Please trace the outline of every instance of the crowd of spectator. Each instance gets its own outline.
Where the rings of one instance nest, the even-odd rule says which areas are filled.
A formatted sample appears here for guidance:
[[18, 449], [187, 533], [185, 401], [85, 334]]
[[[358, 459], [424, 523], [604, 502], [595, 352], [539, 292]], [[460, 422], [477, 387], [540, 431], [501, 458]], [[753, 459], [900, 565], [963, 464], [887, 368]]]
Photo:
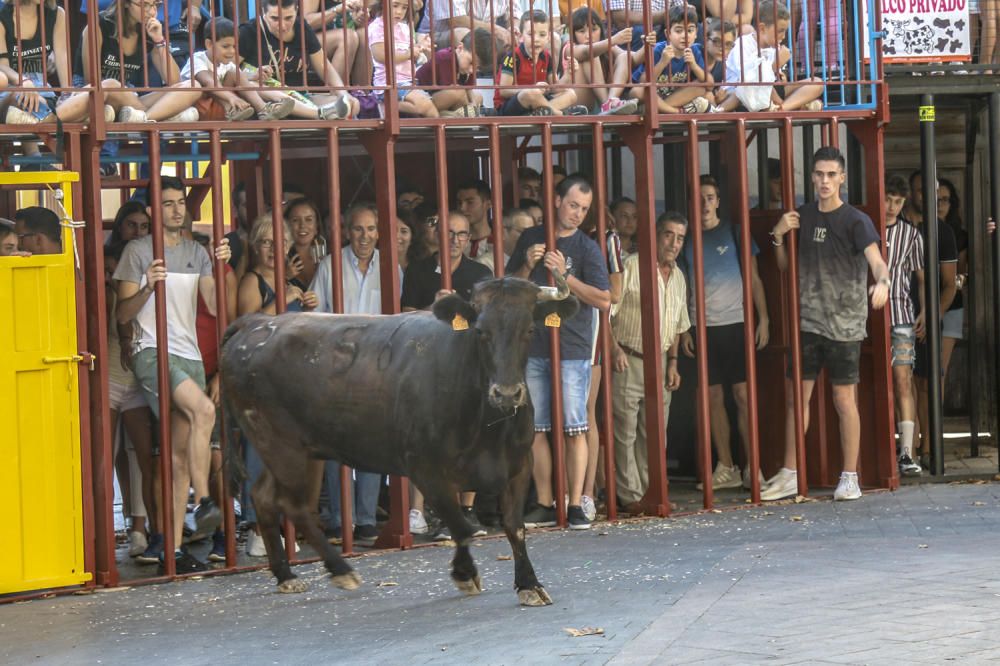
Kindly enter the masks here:
[[[425, 310], [449, 292], [469, 299], [475, 284], [496, 274], [496, 257], [503, 257], [504, 273], [546, 285], [551, 274], [563, 279], [582, 307], [560, 326], [563, 424], [566, 448], [568, 522], [571, 529], [589, 529], [601, 502], [616, 502], [620, 512], [639, 513], [649, 484], [646, 409], [660, 409], [669, 422], [671, 395], [685, 381], [678, 369], [679, 354], [694, 356], [698, 314], [693, 296], [695, 263], [703, 265], [709, 417], [716, 461], [710, 477], [712, 489], [751, 488], [745, 331], [752, 331], [752, 348], [762, 350], [770, 341], [768, 299], [756, 265], [760, 248], [750, 238], [750, 264], [744, 267], [741, 226], [719, 216], [725, 192], [710, 174], [700, 178], [703, 257], [695, 257], [684, 214], [668, 211], [657, 217], [655, 233], [664, 402], [651, 407], [645, 388], [640, 296], [638, 206], [631, 198], [617, 198], [606, 208], [607, 233], [598, 237], [592, 185], [584, 175], [555, 170], [551, 183], [529, 167], [517, 172], [516, 205], [493, 217], [491, 187], [482, 180], [463, 181], [452, 190], [445, 218], [420, 189], [401, 183], [397, 189], [396, 240], [402, 312]], [[211, 537], [209, 560], [225, 560], [221, 481], [216, 276], [223, 278], [228, 320], [253, 312], [276, 313], [279, 289], [288, 312], [334, 312], [332, 252], [339, 252], [344, 313], [377, 314], [383, 311], [379, 212], [372, 203], [355, 203], [342, 215], [342, 247], [331, 247], [322, 211], [302, 188], [287, 182], [280, 194], [284, 255], [277, 255], [272, 212], [249, 220], [245, 188], [237, 186], [231, 196], [234, 230], [217, 246], [193, 231], [183, 181], [161, 175], [159, 202], [127, 201], [116, 213], [105, 247], [110, 425], [114, 436], [113, 455], [129, 524], [128, 554], [144, 564], [163, 564], [164, 530], [172, 530], [179, 572], [197, 572], [207, 567], [181, 544]], [[782, 214], [769, 235], [779, 270], [788, 266], [785, 235], [798, 228], [804, 427], [809, 428], [808, 404], [819, 370], [827, 369], [841, 432], [843, 471], [834, 498], [847, 501], [861, 496], [857, 475], [860, 436], [857, 403], [860, 350], [870, 308], [890, 307], [900, 473], [918, 476], [927, 462], [927, 360], [923, 289], [923, 245], [928, 222], [922, 219], [920, 172], [886, 179], [886, 263], [873, 221], [840, 198], [846, 176], [844, 158], [835, 148], [818, 150], [809, 172], [818, 200]], [[556, 520], [550, 434], [551, 361], [548, 333], [541, 327], [531, 342], [526, 377], [535, 413], [533, 496], [524, 516], [527, 527], [552, 526]], [[939, 181], [937, 214], [944, 369], [963, 330], [962, 289], [967, 280], [967, 237], [958, 213], [959, 198], [953, 183]], [[330, 541], [340, 542], [347, 527], [361, 545], [375, 542], [383, 476], [352, 471], [354, 524], [341, 525], [339, 464], [331, 461], [306, 481], [311, 503]], [[163, 524], [157, 463], [160, 450], [157, 346], [153, 294], [159, 282], [166, 282], [168, 362], [174, 524]], [[0, 256], [28, 257], [63, 252], [63, 226], [56, 212], [37, 206], [17, 210], [12, 221], [0, 220]], [[617, 497], [603, 496], [597, 418], [601, 364], [596, 335], [602, 312], [609, 315], [611, 340], [611, 400]], [[757, 478], [764, 500], [783, 499], [798, 492], [795, 451], [796, 417], [788, 384], [784, 465], [771, 479]], [[495, 518], [496, 499], [465, 492], [459, 497], [466, 517], [480, 535]], [[409, 528], [418, 535], [433, 532], [419, 489], [414, 488]], [[556, 247], [547, 248], [539, 201], [552, 195]], [[151, 227], [152, 206], [160, 207], [165, 260], [154, 260]], [[263, 469], [251, 442], [236, 438], [249, 471], [248, 489]], [[265, 555], [261, 537], [251, 528], [246, 548], [251, 557]], [[243, 520], [253, 529], [256, 515], [247, 491], [241, 499]], [[727, 404], [734, 406], [739, 451], [734, 451]], [[744, 307], [745, 280], [749, 279], [752, 308]], [[494, 247], [493, 226], [499, 224], [501, 247]], [[441, 279], [445, 265], [451, 271], [448, 289]], [[438, 528], [433, 538], [448, 539], [447, 529]], [[285, 284], [278, 283], [278, 265], [283, 265]], [[743, 320], [747, 311], [755, 315], [749, 328]], [[869, 300], [868, 271], [874, 280]]]
[[[792, 17], [787, 6], [775, 0], [755, 2], [652, 3], [647, 33], [640, 3], [610, 0], [603, 3], [574, 0], [426, 0], [263, 0], [249, 21], [221, 3], [203, 3], [198, 0], [99, 0], [72, 17], [54, 0], [34, 2], [9, 1], [0, 6], [0, 89], [19, 86], [24, 92], [2, 93], [2, 119], [9, 124], [89, 121], [89, 87], [99, 80], [104, 92], [104, 121], [124, 123], [358, 118], [379, 116], [388, 90], [397, 98], [400, 114], [418, 117], [467, 117], [485, 115], [633, 114], [642, 112], [647, 80], [655, 83], [659, 112], [819, 109], [822, 86], [800, 56], [793, 72], [787, 37]], [[800, 50], [812, 42], [808, 29], [797, 36]], [[96, 31], [85, 22], [88, 11], [97, 11]], [[81, 22], [79, 34], [68, 35], [70, 18]], [[477, 87], [494, 88], [492, 99], [485, 99]], [[645, 62], [647, 44], [652, 45], [653, 62]], [[27, 153], [38, 153], [37, 145], [26, 145]]]

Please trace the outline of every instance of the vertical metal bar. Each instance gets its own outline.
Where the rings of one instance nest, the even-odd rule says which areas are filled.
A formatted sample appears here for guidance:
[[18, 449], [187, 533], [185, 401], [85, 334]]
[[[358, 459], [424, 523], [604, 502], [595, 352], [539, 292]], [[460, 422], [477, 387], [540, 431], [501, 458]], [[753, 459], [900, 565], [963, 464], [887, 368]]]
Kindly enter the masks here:
[[689, 232], [692, 241], [694, 282], [696, 358], [698, 381], [696, 392], [696, 419], [698, 443], [697, 448], [703, 492], [703, 504], [706, 509], [712, 508], [713, 504], [711, 432], [709, 406], [707, 331], [706, 326], [703, 230], [701, 216], [701, 206], [698, 123], [691, 119], [688, 123], [687, 140], [687, 159], [689, 191], [688, 211], [690, 221]]
[[280, 129], [272, 128], [268, 131], [269, 137], [269, 166], [274, 250], [276, 259], [275, 264], [275, 294], [276, 312], [280, 314], [286, 311], [285, 288], [285, 264], [286, 256], [282, 194], [283, 190], [282, 177], [282, 155], [280, 135]]
[[[559, 329], [554, 327], [550, 329], [551, 370], [552, 390], [550, 413], [551, 417], [551, 439], [554, 481], [553, 483], [558, 525], [565, 526], [567, 508], [565, 503], [566, 487], [566, 477], [564, 423], [562, 407], [563, 403], [561, 373], [561, 354]], [[542, 154], [543, 160], [542, 181], [545, 186], [543, 190], [543, 203], [547, 251], [557, 250], [556, 224], [554, 205], [554, 193], [551, 187], [553, 162], [552, 137], [552, 126], [547, 121], [542, 128]], [[554, 278], [549, 275], [550, 284], [554, 284]]]
[[439, 261], [441, 272], [441, 289], [452, 289], [452, 271], [450, 253], [449, 214], [448, 176], [447, 171], [447, 152], [445, 140], [445, 128], [443, 124], [437, 124], [435, 128], [435, 166], [437, 178], [437, 189], [439, 216], [438, 228], [439, 242]]
[[[994, 221], [1000, 219], [1000, 189], [997, 185], [1000, 181], [1000, 92], [990, 93], [988, 105], [989, 121], [989, 181], [992, 185], [990, 195], [990, 213]], [[1000, 231], [993, 231], [991, 245], [993, 260], [993, 268], [991, 290], [993, 300], [994, 350], [994, 400], [1000, 399], [1000, 353], [996, 353], [1000, 348]], [[990, 428], [994, 444], [1000, 443], [1000, 409], [994, 408], [994, 422]]]
[[[328, 193], [329, 223], [328, 235], [330, 239], [330, 244], [332, 311], [339, 314], [344, 312], [342, 249], [342, 227], [340, 219], [341, 205], [340, 192], [339, 132], [335, 125], [327, 128], [327, 159], [329, 167], [327, 189]], [[344, 553], [353, 552], [353, 531], [348, 527], [353, 521], [353, 470], [342, 463], [339, 468], [340, 476], [342, 547]]]
[[666, 423], [662, 407], [664, 396], [664, 374], [663, 355], [653, 351], [662, 349], [659, 296], [657, 287], [659, 271], [656, 253], [654, 170], [652, 160], [653, 147], [651, 134], [644, 125], [633, 125], [618, 131], [634, 156], [639, 222], [637, 226], [641, 309], [644, 382], [644, 392], [647, 404], [657, 406], [646, 410], [646, 425], [649, 486], [641, 501], [644, 511], [649, 515], [665, 516], [669, 514], [668, 485], [666, 462]]
[[934, 116], [934, 95], [926, 94], [921, 97], [920, 127], [921, 171], [924, 203], [923, 214], [926, 238], [925, 249], [925, 288], [927, 353], [928, 357], [928, 431], [931, 441], [933, 474], [940, 475], [944, 474], [942, 394], [940, 282], [938, 238], [936, 155]]
[[[493, 216], [492, 235], [494, 262], [494, 276], [503, 277], [505, 270], [504, 260], [505, 258], [502, 227], [503, 221], [503, 175], [501, 171], [501, 145], [498, 125], [491, 123], [489, 131], [489, 160], [491, 179], [492, 215]], [[517, 202], [513, 205], [517, 208]]]
[[[212, 229], [213, 247], [219, 247], [222, 243], [224, 231], [222, 168], [223, 159], [220, 134], [220, 130], [211, 130], [210, 135], [210, 161], [209, 166], [212, 195]], [[226, 567], [233, 567], [237, 565], [236, 546], [236, 526], [232, 498], [230, 493], [228, 479], [223, 479], [222, 490], [226, 560]], [[226, 263], [213, 258], [215, 265], [216, 320], [217, 344], [220, 348], [216, 352], [221, 360], [221, 343], [227, 327], [227, 304], [225, 278]], [[220, 430], [220, 444], [224, 454], [233, 443], [229, 439], [229, 433], [224, 425]]]
[[967, 274], [971, 278], [965, 281], [964, 292], [965, 320], [968, 324], [968, 336], [966, 350], [966, 369], [965, 386], [969, 409], [970, 455], [977, 458], [980, 454], [979, 432], [981, 403], [977, 394], [972, 388], [977, 385], [981, 364], [973, 359], [983, 351], [979, 344], [979, 310], [980, 242], [983, 232], [981, 218], [976, 214], [974, 194], [972, 184], [975, 179], [975, 147], [980, 128], [980, 112], [982, 108], [979, 102], [970, 102], [966, 116], [966, 131], [965, 206], [969, 243], [967, 251]]
[[[174, 526], [172, 450], [170, 415], [171, 403], [168, 352], [166, 301], [166, 281], [160, 281], [154, 286], [155, 304], [157, 370], [159, 399], [160, 471], [162, 490], [162, 505], [160, 511], [163, 523], [165, 576], [172, 577], [176, 575], [175, 550], [178, 545], [174, 539]], [[149, 131], [149, 160], [150, 174], [148, 191], [152, 225], [153, 259], [164, 260], [164, 233], [162, 215], [162, 194], [160, 181], [161, 165], [159, 132], [154, 129]]]
[[[810, 163], [811, 158], [814, 153], [814, 125], [804, 125], [802, 128], [802, 155], [803, 159], [802, 163], [806, 165]], [[804, 187], [804, 197], [805, 201], [811, 201], [814, 197], [813, 186], [809, 174], [805, 174], [803, 179]]]
[[[751, 249], [752, 233], [750, 218], [747, 173], [747, 158], [745, 150], [736, 151], [735, 206], [734, 214], [740, 226], [740, 263], [742, 268], [744, 312], [744, 351], [746, 359], [747, 422], [749, 459], [745, 462], [749, 466], [751, 482], [751, 500], [756, 503], [760, 503], [760, 466], [756, 353], [754, 317], [755, 310], [752, 286], [752, 267], [753, 257]], [[735, 121], [737, 134], [740, 140], [745, 136], [745, 122], [742, 117]]]
[[[617, 516], [616, 485], [614, 458], [613, 416], [612, 399], [612, 378], [613, 366], [611, 358], [611, 332], [608, 312], [599, 312], [600, 322], [598, 342], [601, 360], [601, 371], [600, 390], [603, 395], [603, 400], [601, 404], [602, 420], [599, 436], [604, 449], [604, 463], [605, 491], [608, 520], [615, 520]], [[604, 240], [607, 232], [607, 188], [606, 155], [603, 124], [599, 122], [593, 125], [592, 133], [595, 200], [598, 212], [597, 233], [603, 255], [607, 258], [607, 244]]]
[[[792, 385], [795, 431], [795, 445], [798, 488], [799, 494], [804, 496], [808, 494], [805, 441], [802, 386], [800, 331], [799, 273], [798, 268], [798, 232], [793, 230], [786, 234], [788, 258], [788, 305], [792, 371]], [[794, 188], [793, 129], [791, 118], [786, 116], [782, 123], [781, 135], [782, 197], [785, 211], [795, 209]]]

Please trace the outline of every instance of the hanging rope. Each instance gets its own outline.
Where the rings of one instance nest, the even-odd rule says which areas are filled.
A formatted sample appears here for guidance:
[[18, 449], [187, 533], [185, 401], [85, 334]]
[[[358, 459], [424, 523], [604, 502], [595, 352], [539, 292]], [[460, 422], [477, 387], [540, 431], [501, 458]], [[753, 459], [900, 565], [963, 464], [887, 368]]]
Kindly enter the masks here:
[[[61, 226], [76, 230], [85, 228], [86, 224], [84, 221], [76, 221], [71, 218], [63, 205], [64, 193], [61, 188], [57, 189], [48, 184], [45, 185], [52, 194], [59, 213], [60, 221]], [[81, 266], [76, 235], [74, 232], [71, 236], [72, 239], [75, 265], [78, 275], [80, 274]]]

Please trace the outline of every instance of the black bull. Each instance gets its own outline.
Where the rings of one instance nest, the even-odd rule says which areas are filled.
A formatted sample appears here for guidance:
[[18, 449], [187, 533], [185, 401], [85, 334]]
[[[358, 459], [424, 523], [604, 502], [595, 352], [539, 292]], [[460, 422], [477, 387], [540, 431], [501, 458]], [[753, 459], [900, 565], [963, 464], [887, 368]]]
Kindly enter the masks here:
[[292, 573], [280, 538], [279, 514], [290, 518], [323, 560], [335, 586], [354, 590], [362, 581], [323, 536], [308, 501], [307, 479], [314, 460], [335, 460], [360, 470], [410, 477], [446, 525], [457, 545], [451, 575], [458, 588], [468, 595], [481, 592], [481, 582], [469, 550], [473, 530], [463, 516], [456, 495], [463, 490], [494, 491], [501, 495], [504, 530], [512, 546], [517, 594], [522, 605], [548, 605], [552, 600], [538, 581], [526, 551], [523, 510], [532, 470], [533, 413], [525, 382], [528, 346], [534, 330], [553, 312], [566, 320], [579, 306], [562, 280], [558, 289], [542, 288], [522, 279], [504, 278], [479, 283], [469, 304], [454, 294], [437, 301], [431, 313], [393, 315], [259, 314], [239, 318], [226, 333], [222, 346], [221, 373], [227, 412], [258, 452], [266, 468], [251, 491], [260, 530], [280, 592], [302, 592], [306, 585]]

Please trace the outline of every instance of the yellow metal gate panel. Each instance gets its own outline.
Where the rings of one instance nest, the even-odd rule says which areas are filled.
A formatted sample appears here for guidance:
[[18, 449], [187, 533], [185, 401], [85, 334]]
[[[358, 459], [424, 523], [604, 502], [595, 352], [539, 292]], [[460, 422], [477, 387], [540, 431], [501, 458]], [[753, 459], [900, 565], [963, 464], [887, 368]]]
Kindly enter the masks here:
[[[0, 594], [81, 584], [92, 577], [84, 569], [84, 558], [78, 377], [80, 371], [76, 329], [76, 283], [72, 230], [63, 229], [63, 254], [29, 257], [0, 257], [0, 388], [0, 505]], [[36, 174], [0, 173], [0, 184], [48, 183], [62, 190], [67, 216], [71, 215], [69, 183], [77, 179], [77, 174], [61, 173]]]

